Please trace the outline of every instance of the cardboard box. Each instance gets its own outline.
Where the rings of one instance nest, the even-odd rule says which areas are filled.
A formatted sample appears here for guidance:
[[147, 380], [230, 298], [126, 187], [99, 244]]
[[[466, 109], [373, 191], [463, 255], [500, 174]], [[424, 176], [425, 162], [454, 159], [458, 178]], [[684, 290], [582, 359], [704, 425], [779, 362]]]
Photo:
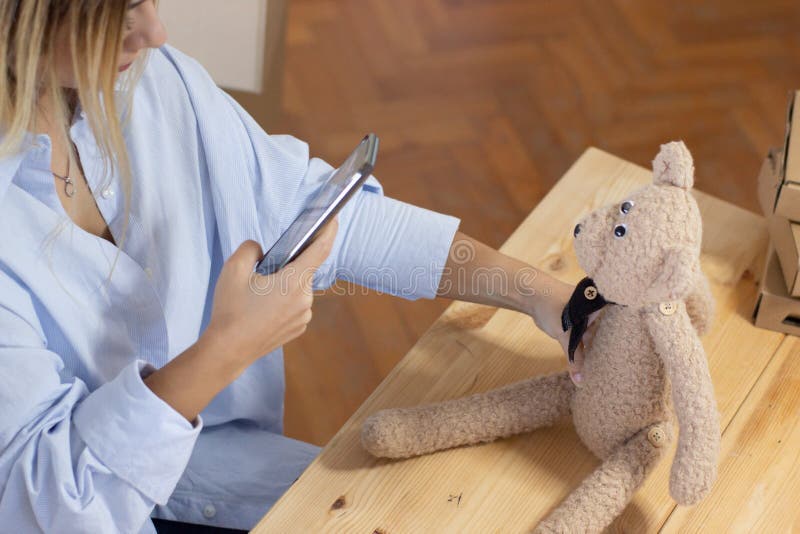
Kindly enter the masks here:
[[778, 184], [777, 179], [777, 166], [781, 159], [781, 153], [776, 149], [771, 149], [763, 162], [758, 180], [758, 195], [762, 210], [767, 217], [770, 237], [773, 246], [777, 255], [789, 295], [795, 297], [800, 297], [800, 223], [791, 221], [786, 218], [771, 212], [772, 207], [769, 203], [774, 196]]
[[788, 334], [800, 336], [800, 299], [791, 298], [786, 290], [777, 255], [771, 245], [764, 270], [759, 293], [753, 314], [755, 326]]
[[800, 223], [792, 222], [785, 218], [774, 215], [769, 218], [769, 232], [771, 241], [779, 260], [788, 293], [794, 297], [800, 296], [800, 246]]
[[778, 184], [772, 210], [775, 214], [793, 221], [800, 221], [800, 101], [800, 91], [795, 91], [790, 98], [787, 114], [786, 134], [783, 150], [783, 159], [780, 163], [778, 177]]
[[767, 155], [764, 159], [758, 176], [757, 191], [758, 200], [763, 214], [768, 217], [773, 215], [775, 207], [775, 202], [780, 184], [779, 166], [783, 163], [783, 152], [777, 148], [770, 148]]

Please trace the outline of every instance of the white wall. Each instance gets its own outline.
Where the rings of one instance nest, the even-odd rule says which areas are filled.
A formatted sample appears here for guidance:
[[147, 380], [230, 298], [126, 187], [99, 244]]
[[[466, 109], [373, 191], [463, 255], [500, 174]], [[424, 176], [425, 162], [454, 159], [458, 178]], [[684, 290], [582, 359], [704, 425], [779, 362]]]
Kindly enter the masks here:
[[159, 11], [167, 30], [169, 43], [198, 60], [207, 69], [218, 85], [228, 88], [260, 93], [262, 88], [265, 46], [265, 35], [267, 7], [267, 0], [159, 0]]

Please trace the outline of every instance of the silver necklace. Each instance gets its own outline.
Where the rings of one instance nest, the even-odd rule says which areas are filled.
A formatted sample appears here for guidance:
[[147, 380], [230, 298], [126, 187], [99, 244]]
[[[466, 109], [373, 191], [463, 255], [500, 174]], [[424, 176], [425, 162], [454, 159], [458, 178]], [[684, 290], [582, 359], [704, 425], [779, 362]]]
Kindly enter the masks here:
[[65, 182], [64, 187], [65, 194], [69, 197], [73, 197], [75, 193], [75, 186], [73, 180], [68, 176], [62, 176], [56, 173], [51, 170], [52, 174], [56, 177], [64, 181]]
[[67, 175], [65, 176], [60, 175], [51, 170], [51, 173], [56, 177], [64, 181], [64, 190], [66, 195], [71, 198], [75, 195], [76, 191], [75, 185], [72, 179], [69, 175], [69, 171], [71, 167], [71, 162], [68, 154], [68, 162]]

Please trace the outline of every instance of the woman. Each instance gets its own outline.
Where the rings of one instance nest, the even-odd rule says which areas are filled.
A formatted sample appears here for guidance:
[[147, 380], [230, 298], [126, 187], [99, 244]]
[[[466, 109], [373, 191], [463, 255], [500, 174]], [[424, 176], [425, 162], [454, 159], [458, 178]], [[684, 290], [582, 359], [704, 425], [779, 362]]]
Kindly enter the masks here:
[[[267, 135], [194, 61], [169, 46], [153, 0], [0, 0], [0, 36], [0, 217], [5, 233], [0, 239], [0, 521], [8, 531], [168, 532], [181, 522], [250, 529], [318, 453], [320, 448], [282, 436], [284, 378], [281, 345], [302, 334], [311, 318], [312, 292], [342, 277], [410, 299], [442, 296], [516, 309], [532, 316], [538, 326], [566, 345], [559, 318], [571, 288], [456, 231], [460, 220], [387, 198], [374, 176], [293, 266], [269, 277], [254, 276], [253, 267], [264, 247], [275, 241], [331, 171], [329, 164], [309, 156], [307, 144], [289, 136]], [[493, 291], [489, 284], [464, 284], [489, 267], [514, 282], [505, 293]], [[369, 282], [376, 269], [391, 269], [391, 281]], [[457, 254], [459, 246], [470, 251], [466, 258]]]

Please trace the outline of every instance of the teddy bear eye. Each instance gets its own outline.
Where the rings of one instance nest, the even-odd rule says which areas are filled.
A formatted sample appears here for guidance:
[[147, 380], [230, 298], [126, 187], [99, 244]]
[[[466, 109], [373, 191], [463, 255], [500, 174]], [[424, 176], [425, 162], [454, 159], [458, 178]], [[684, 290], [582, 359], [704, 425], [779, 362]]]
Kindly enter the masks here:
[[624, 201], [620, 206], [620, 212], [623, 214], [628, 214], [633, 207], [635, 202], [627, 200], [629, 201]]
[[624, 237], [626, 234], [627, 228], [625, 224], [620, 224], [616, 226], [615, 225], [614, 232], [615, 237], [620, 238]]

